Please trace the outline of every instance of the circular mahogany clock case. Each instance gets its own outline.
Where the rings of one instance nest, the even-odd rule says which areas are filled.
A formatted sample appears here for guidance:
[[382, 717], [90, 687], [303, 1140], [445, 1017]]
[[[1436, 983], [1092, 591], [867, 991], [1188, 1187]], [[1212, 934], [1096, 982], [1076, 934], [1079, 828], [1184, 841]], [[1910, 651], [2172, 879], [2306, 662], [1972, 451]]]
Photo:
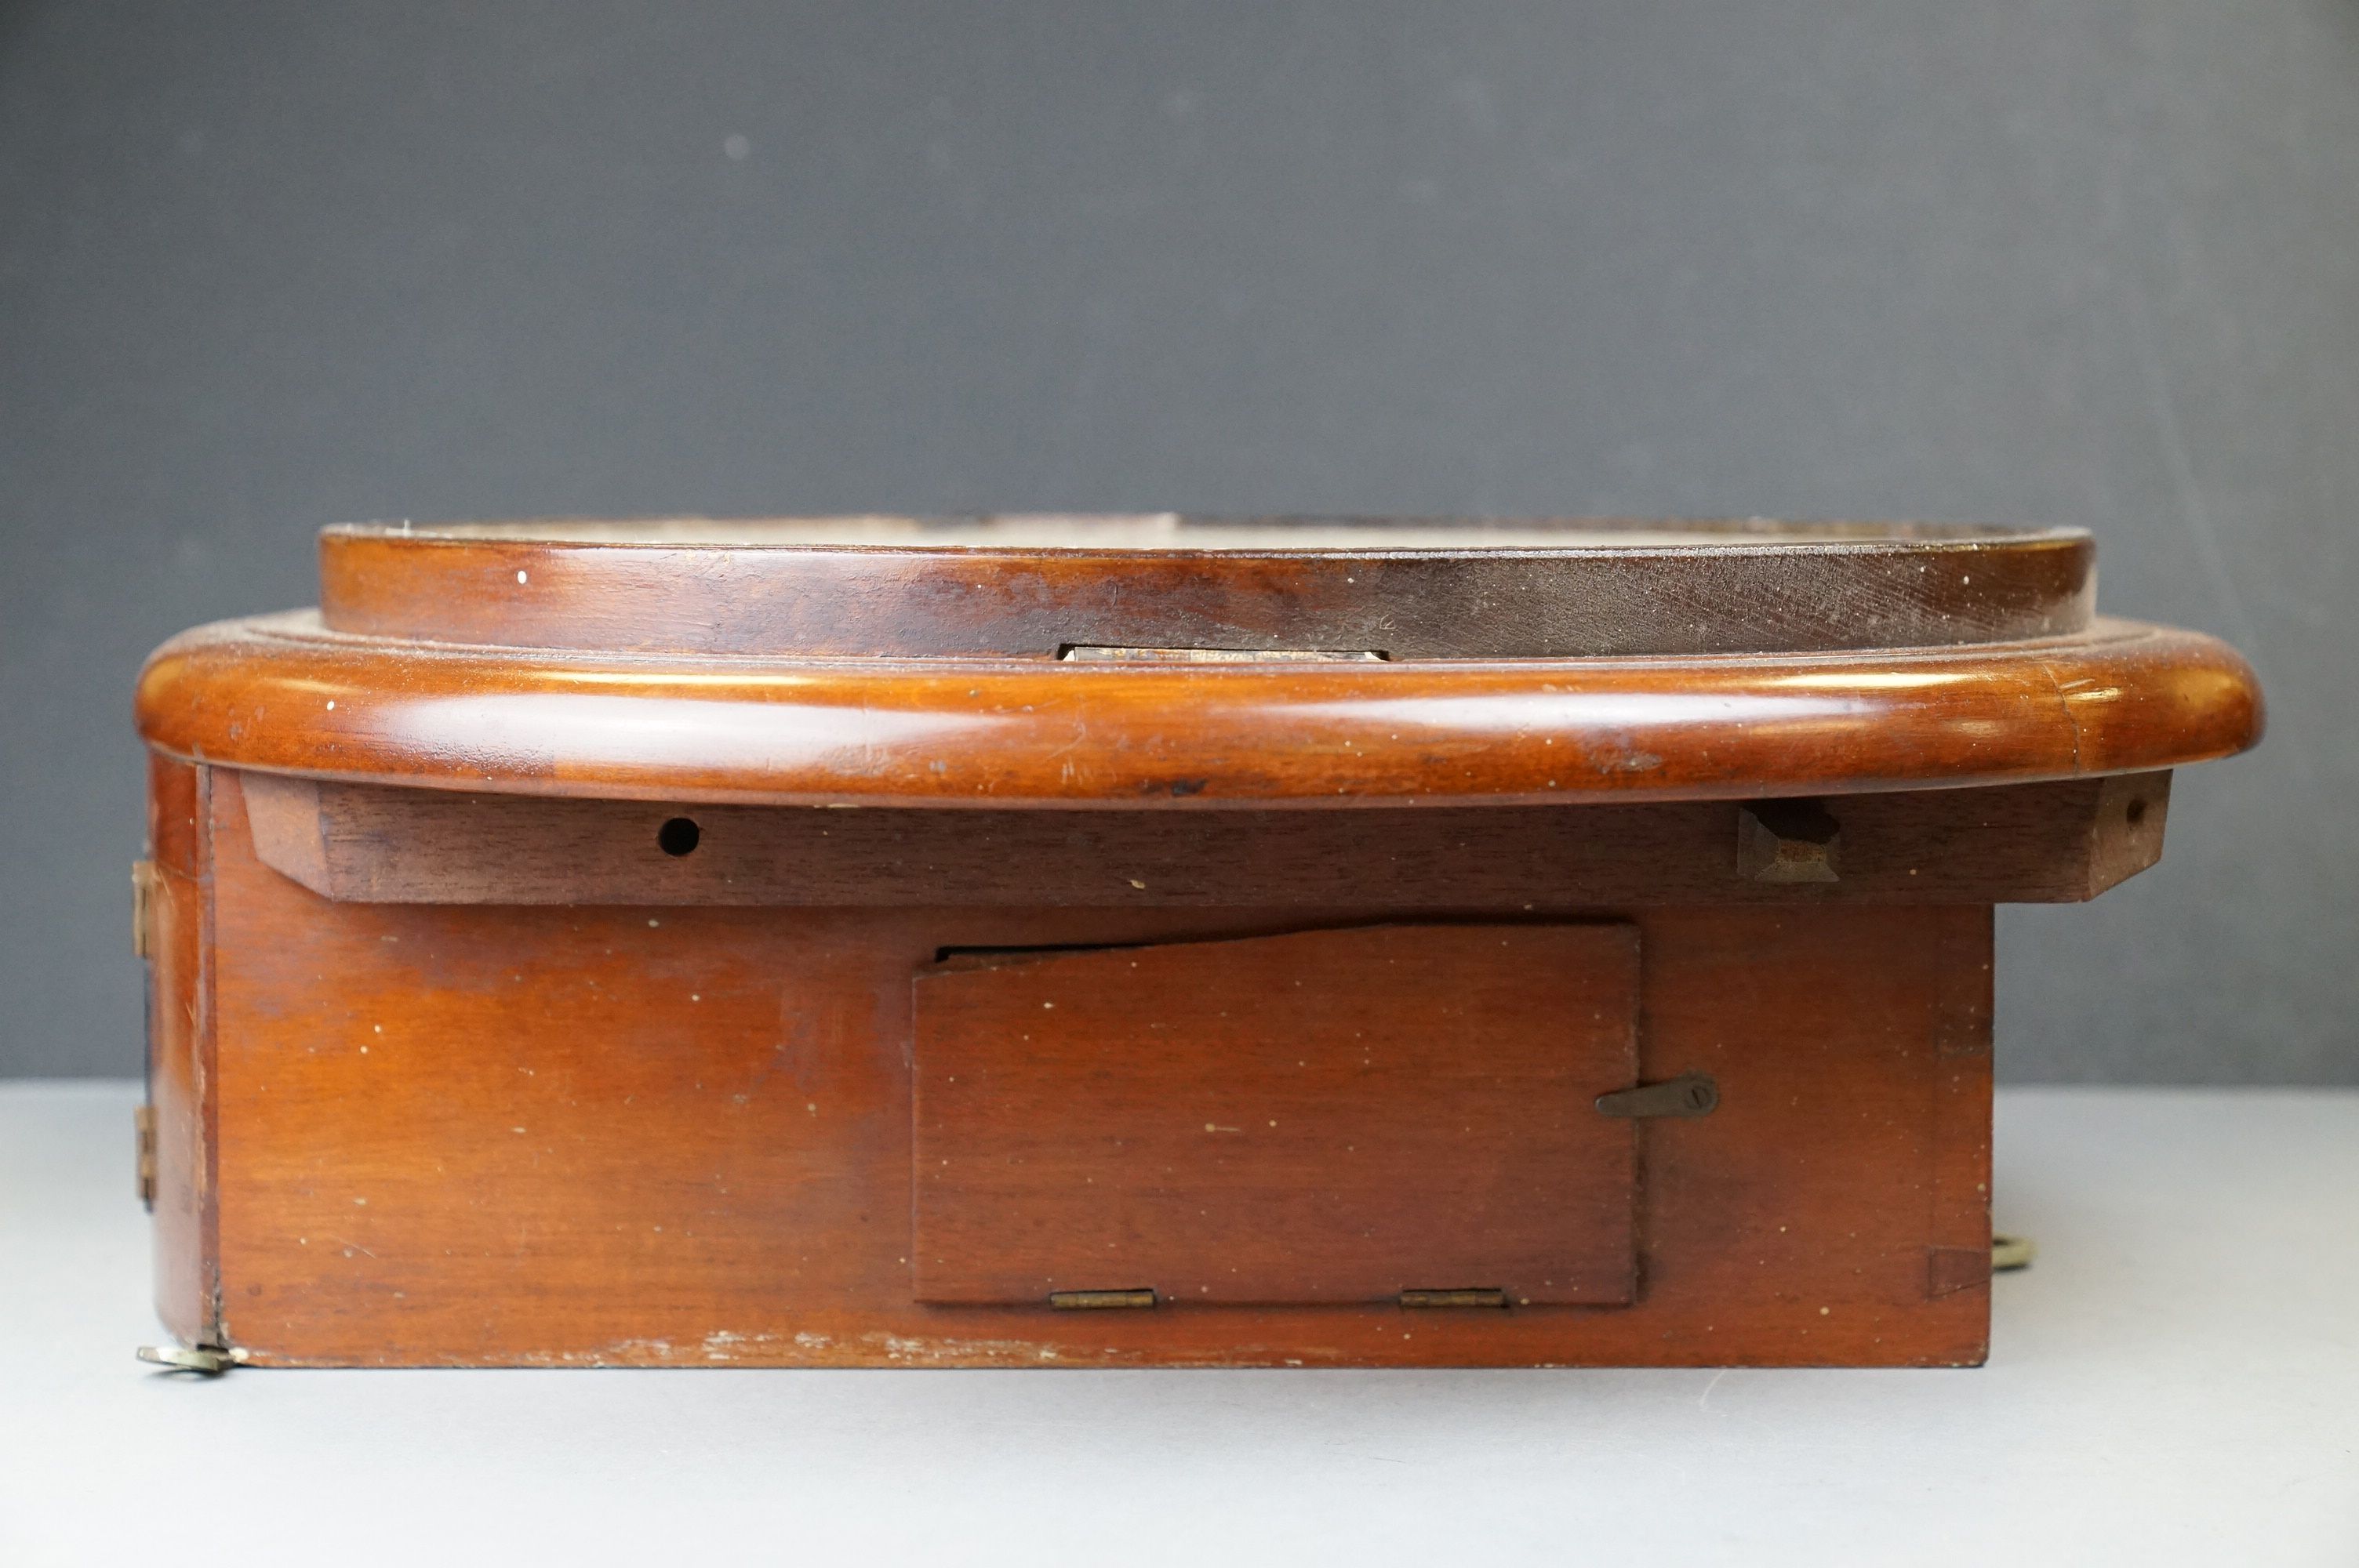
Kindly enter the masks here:
[[2237, 752], [2258, 737], [2261, 703], [2249, 666], [2212, 638], [2094, 614], [2093, 546], [2085, 532], [1905, 524], [1006, 517], [337, 525], [322, 533], [321, 609], [206, 626], [166, 643], [143, 674], [137, 712], [150, 744], [178, 757], [317, 777], [521, 794], [736, 803], [1205, 807], [1294, 804], [1526, 804], [1799, 795], [2031, 781], [2158, 769]]
[[2253, 673], [2209, 637], [2097, 616], [2085, 534], [1921, 525], [1011, 518], [338, 526], [322, 535], [321, 608], [199, 628], [158, 650], [138, 688], [150, 762], [150, 851], [136, 880], [151, 990], [147, 1166], [171, 1365], [1960, 1365], [1989, 1346], [1993, 906], [2093, 898], [2159, 856], [2172, 767], [2250, 745], [2261, 722]]

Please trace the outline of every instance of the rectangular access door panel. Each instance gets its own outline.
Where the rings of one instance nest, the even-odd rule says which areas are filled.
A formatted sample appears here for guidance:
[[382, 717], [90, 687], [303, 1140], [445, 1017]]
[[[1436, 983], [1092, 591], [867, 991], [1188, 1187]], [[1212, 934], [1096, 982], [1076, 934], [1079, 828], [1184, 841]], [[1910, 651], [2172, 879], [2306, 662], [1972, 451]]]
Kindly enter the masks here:
[[1503, 1290], [1514, 1303], [1626, 1304], [1634, 1292], [1635, 1134], [1630, 1121], [1600, 1114], [1595, 1098], [1636, 1082], [1639, 937], [1630, 925], [1371, 926], [1216, 942], [965, 957], [915, 982], [915, 1296], [931, 1303], [1044, 1303], [1052, 1292], [1152, 1290], [1171, 1304], [1364, 1303], [1421, 1290]]

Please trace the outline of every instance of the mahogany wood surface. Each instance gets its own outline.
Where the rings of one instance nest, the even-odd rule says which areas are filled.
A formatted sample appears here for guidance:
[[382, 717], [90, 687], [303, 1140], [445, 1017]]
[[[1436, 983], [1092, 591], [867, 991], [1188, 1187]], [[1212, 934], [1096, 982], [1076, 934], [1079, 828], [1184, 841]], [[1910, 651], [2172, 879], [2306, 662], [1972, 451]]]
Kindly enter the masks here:
[[1007, 518], [342, 525], [321, 535], [321, 608], [330, 629], [405, 641], [710, 655], [1053, 657], [1071, 645], [1365, 652], [1398, 659], [1789, 652], [1991, 642], [2067, 635], [2086, 629], [2093, 601], [2093, 550], [2085, 532], [1909, 524], [1535, 520], [1479, 524], [1372, 519]]
[[1843, 794], [2152, 771], [2237, 752], [2258, 739], [2261, 699], [2249, 666], [2223, 643], [2191, 633], [2106, 620], [2074, 638], [1982, 646], [1754, 657], [1159, 665], [1021, 661], [690, 661], [418, 644], [332, 635], [301, 615], [225, 623], [177, 638], [156, 653], [142, 676], [137, 713], [150, 744], [180, 758], [345, 780], [542, 795], [744, 803], [1206, 808], [1246, 805], [1542, 804]]
[[147, 1100], [153, 1118], [155, 1179], [152, 1202], [156, 1297], [158, 1314], [167, 1328], [186, 1344], [214, 1343], [216, 1219], [212, 1124], [214, 1111], [209, 916], [212, 904], [208, 787], [212, 771], [152, 757], [149, 771], [147, 843], [151, 871], [141, 913], [147, 925], [140, 944], [148, 960]]
[[1906, 525], [1496, 524], [1476, 535], [1408, 526], [1036, 518], [334, 529], [321, 542], [324, 610], [202, 627], [159, 648], [140, 677], [138, 723], [155, 755], [147, 895], [159, 1299], [171, 1331], [261, 1365], [1955, 1365], [1980, 1360], [1988, 1336], [1991, 904], [2089, 898], [2159, 855], [2171, 768], [2253, 744], [2262, 712], [2251, 669], [2212, 638], [2093, 616], [2086, 536]]
[[1987, 1245], [1990, 911], [1982, 905], [1594, 908], [1545, 903], [1520, 917], [1549, 925], [1620, 912], [1641, 931], [1638, 1077], [1711, 1073], [1722, 1095], [1712, 1116], [1638, 1125], [1637, 1298], [1627, 1307], [1183, 1306], [1070, 1313], [1041, 1306], [927, 1306], [912, 1299], [912, 978], [948, 949], [1194, 941], [1391, 923], [1406, 913], [1377, 903], [1322, 909], [532, 907], [331, 903], [256, 859], [237, 776], [212, 771], [206, 809], [216, 1066], [205, 1089], [216, 1120], [219, 1318], [198, 1336], [269, 1365], [1026, 1365], [1961, 1364], [1983, 1357], [1989, 1296], [1971, 1256]]
[[[322, 896], [346, 902], [569, 904], [1292, 906], [1380, 902], [1395, 907], [1518, 909], [1536, 899], [1590, 903], [2075, 902], [2090, 898], [2159, 859], [2170, 791], [2168, 773], [2010, 786], [1843, 796], [1832, 804], [1841, 868], [1832, 881], [1767, 878], [1744, 860], [1745, 806], [1710, 802], [1565, 807], [1441, 807], [1350, 813], [1240, 809], [1223, 812], [864, 810], [563, 800], [343, 784], [265, 773], [240, 775], [257, 856]], [[666, 838], [669, 824], [692, 824], [692, 839]]]
[[1635, 1085], [1640, 943], [1628, 923], [1361, 926], [1234, 940], [963, 956], [918, 976], [913, 1026], [914, 1293], [920, 1302], [1034, 1303], [1071, 1292], [1140, 1290], [1184, 1305], [1398, 1302], [1406, 1292], [1494, 1292], [1505, 1304], [1626, 1304], [1635, 1291], [1635, 1123], [1599, 1112], [1598, 1097]]

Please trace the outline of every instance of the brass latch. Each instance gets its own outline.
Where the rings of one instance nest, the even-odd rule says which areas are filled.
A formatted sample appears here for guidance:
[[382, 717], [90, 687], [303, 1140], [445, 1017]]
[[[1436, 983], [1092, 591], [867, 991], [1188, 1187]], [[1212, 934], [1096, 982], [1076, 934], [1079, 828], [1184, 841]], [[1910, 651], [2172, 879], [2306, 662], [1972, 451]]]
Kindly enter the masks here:
[[136, 1162], [136, 1191], [139, 1201], [152, 1213], [157, 1191], [157, 1139], [155, 1112], [152, 1105], [143, 1105], [135, 1108]]
[[1154, 1308], [1158, 1301], [1153, 1289], [1119, 1289], [1115, 1290], [1085, 1290], [1051, 1292], [1048, 1300], [1052, 1308], [1062, 1310], [1092, 1310]]
[[1604, 1094], [1594, 1102], [1599, 1112], [1608, 1116], [1629, 1118], [1694, 1118], [1708, 1115], [1716, 1108], [1719, 1098], [1715, 1081], [1708, 1075], [1691, 1072], [1671, 1079]]

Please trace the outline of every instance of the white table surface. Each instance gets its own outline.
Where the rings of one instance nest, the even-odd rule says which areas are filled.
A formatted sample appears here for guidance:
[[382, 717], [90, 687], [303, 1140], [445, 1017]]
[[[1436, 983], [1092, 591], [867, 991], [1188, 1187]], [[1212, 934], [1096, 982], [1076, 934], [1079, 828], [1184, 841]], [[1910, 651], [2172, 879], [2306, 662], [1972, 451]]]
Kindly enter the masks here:
[[1992, 1363], [1968, 1371], [237, 1371], [215, 1381], [152, 1371], [131, 1353], [160, 1336], [147, 1311], [147, 1221], [129, 1194], [129, 1085], [0, 1085], [0, 1564], [713, 1562], [1295, 1563], [1929, 1563], [2359, 1564], [2359, 1094], [2019, 1089], [2000, 1097], [1996, 1194], [2000, 1224], [2038, 1240], [2034, 1269], [1997, 1281]]

